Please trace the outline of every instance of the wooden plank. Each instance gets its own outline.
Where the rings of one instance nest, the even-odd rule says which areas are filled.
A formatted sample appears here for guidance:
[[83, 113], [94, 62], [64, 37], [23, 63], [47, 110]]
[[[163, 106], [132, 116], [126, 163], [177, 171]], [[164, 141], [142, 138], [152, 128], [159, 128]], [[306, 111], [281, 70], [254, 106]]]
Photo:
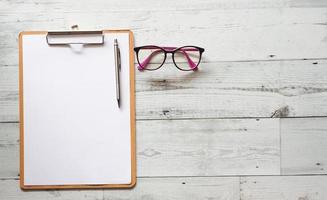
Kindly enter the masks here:
[[[138, 177], [158, 176], [209, 176], [232, 175], [275, 175], [280, 174], [279, 119], [267, 119], [221, 120], [155, 120], [137, 121], [137, 173]], [[11, 143], [11, 149], [4, 145], [0, 145], [0, 161], [3, 160], [6, 164], [1, 166], [0, 177], [8, 177], [17, 178], [18, 170], [18, 126], [10, 123], [0, 123], [2, 134], [8, 135], [4, 139], [3, 144]]]
[[[79, 24], [80, 28], [85, 29], [122, 28], [131, 28], [135, 33], [135, 45], [151, 44], [179, 46], [189, 44], [203, 46], [206, 50], [203, 60], [207, 62], [244, 60], [270, 60], [316, 58], [326, 58], [327, 48], [325, 22], [326, 7], [306, 8], [273, 8], [251, 9], [208, 9], [198, 10], [195, 5], [186, 10], [166, 10], [164, 5], [160, 11], [139, 11], [123, 10], [111, 12], [102, 7], [104, 10], [96, 11], [97, 15], [92, 11], [88, 10], [88, 6], [79, 7], [84, 9], [80, 12], [70, 12], [71, 6], [58, 6], [46, 4], [40, 4], [44, 8], [37, 8], [24, 12], [15, 11], [14, 7], [0, 16], [1, 39], [0, 46], [0, 55], [6, 55], [0, 57], [0, 63], [5, 66], [17, 66], [17, 36], [20, 31], [35, 29], [39, 30], [56, 29], [66, 29], [75, 24]], [[256, 5], [261, 5], [259, 0]]]
[[178, 200], [187, 199], [191, 200], [202, 199], [218, 199], [235, 200], [239, 200], [239, 177], [193, 177], [189, 178], [185, 177], [183, 178], [139, 178], [136, 187], [132, 190], [128, 191], [124, 190], [111, 191], [105, 189], [104, 194], [105, 199], [136, 199], [140, 200], [147, 199], [160, 200], [171, 199]]
[[[187, 118], [199, 118], [250, 117], [269, 117], [278, 109], [284, 106], [277, 91], [279, 84], [279, 76], [280, 66], [278, 62], [246, 62], [242, 63], [234, 62], [226, 62], [222, 63], [203, 63], [200, 67], [199, 71], [187, 73], [180, 72], [172, 65], [166, 65], [158, 72], [137, 72], [136, 94], [137, 102], [137, 119], [164, 119]], [[156, 73], [155, 77], [152, 73]]]
[[0, 180], [0, 199], [13, 200], [17, 199], [26, 200], [34, 200], [38, 199], [57, 200], [72, 199], [91, 200], [96, 200], [103, 199], [103, 190], [54, 190], [32, 191], [22, 191], [19, 186], [19, 180], [12, 180], [8, 179], [10, 180]]
[[[136, 119], [166, 119], [199, 118], [264, 117], [290, 117], [313, 116], [327, 116], [327, 76], [327, 60], [303, 60], [301, 61], [247, 62], [231, 62], [203, 63], [198, 72], [180, 72], [170, 63], [155, 72], [136, 72]], [[18, 121], [18, 68], [10, 67], [0, 67], [0, 121]]]
[[124, 200], [133, 199], [141, 200], [146, 199], [157, 200], [171, 199], [178, 200], [187, 199], [191, 200], [200, 199], [216, 199], [239, 200], [239, 178], [235, 177], [222, 178], [212, 177], [205, 178], [196, 177], [192, 178], [138, 178], [136, 187], [132, 189], [99, 190], [61, 190], [39, 191], [32, 191], [24, 192], [20, 190], [18, 180], [0, 180], [0, 199], [12, 200], [20, 199], [24, 200], [45, 199], [52, 200], [75, 199], [91, 200], [106, 199], [115, 200], [126, 199]]
[[13, 121], [18, 121], [19, 119], [18, 104], [18, 67], [0, 67], [0, 122]]
[[313, 116], [327, 116], [327, 77], [323, 75], [327, 73], [327, 60], [303, 60], [301, 61], [252, 62], [233, 62], [203, 63], [200, 67], [200, 71], [193, 73], [178, 73], [174, 66], [168, 65], [161, 69], [160, 73], [153, 77], [153, 72], [148, 72], [136, 73], [137, 77], [136, 89], [137, 95], [137, 119], [159, 119], [192, 118], [215, 118], [238, 117], [290, 117]]
[[281, 166], [282, 174], [326, 174], [327, 170], [327, 118], [305, 118], [301, 119], [299, 118], [297, 119], [281, 119]]
[[0, 174], [0, 178], [16, 177], [19, 176], [19, 169], [18, 171], [19, 163], [19, 124], [17, 123], [0, 123]]
[[240, 186], [241, 196], [240, 200], [275, 200], [279, 199], [296, 200], [310, 200], [327, 199], [327, 176], [268, 176], [266, 177], [241, 177]]
[[186, 3], [172, 0], [167, 0], [163, 2], [159, 1], [144, 0], [136, 2], [127, 0], [114, 1], [96, 0], [91, 4], [86, 0], [80, 0], [79, 3], [74, 1], [54, 0], [36, 2], [33, 0], [15, 1], [0, 1], [0, 9], [1, 13], [24, 12], [30, 12], [31, 10], [46, 11], [51, 7], [53, 8], [55, 12], [60, 12], [70, 7], [69, 11], [74, 12], [81, 12], [85, 11], [85, 5], [87, 5], [89, 11], [95, 12], [104, 11], [110, 11], [112, 12], [126, 10], [134, 10], [145, 11], [150, 10], [154, 11], [167, 10], [191, 10], [195, 9], [199, 10], [218, 9], [244, 9], [267, 8], [304, 7], [326, 7], [327, 5], [326, 1], [322, 0], [303, 0], [299, 1], [285, 0], [241, 0], [243, 1], [235, 0], [201, 0], [203, 1], [190, 0]]
[[262, 120], [250, 119], [244, 120], [179, 120], [139, 121], [137, 124], [137, 140], [138, 176], [210, 176], [233, 175], [276, 175], [280, 174], [279, 119], [266, 119]]
[[291, 116], [297, 117], [306, 116], [327, 116], [327, 104], [321, 102], [327, 102], [327, 72], [326, 68], [327, 64], [326, 60], [322, 61], [314, 60], [312, 61], [307, 61], [305, 65], [288, 65], [286, 64], [281, 67], [280, 78], [280, 93], [282, 96], [285, 107], [284, 117]]

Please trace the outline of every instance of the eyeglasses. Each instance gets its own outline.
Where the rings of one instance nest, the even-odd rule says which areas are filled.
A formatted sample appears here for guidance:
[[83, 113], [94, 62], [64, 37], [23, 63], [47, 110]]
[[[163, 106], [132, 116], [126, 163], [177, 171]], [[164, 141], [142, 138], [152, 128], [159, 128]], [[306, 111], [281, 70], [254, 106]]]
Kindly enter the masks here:
[[136, 52], [138, 64], [137, 68], [141, 71], [144, 70], [156, 70], [160, 68], [164, 63], [166, 59], [168, 53], [172, 53], [172, 59], [174, 64], [179, 70], [186, 71], [196, 70], [201, 60], [202, 53], [205, 52], [203, 48], [195, 46], [185, 46], [177, 48], [178, 47], [162, 47], [151, 45], [145, 46], [135, 47], [134, 50]]

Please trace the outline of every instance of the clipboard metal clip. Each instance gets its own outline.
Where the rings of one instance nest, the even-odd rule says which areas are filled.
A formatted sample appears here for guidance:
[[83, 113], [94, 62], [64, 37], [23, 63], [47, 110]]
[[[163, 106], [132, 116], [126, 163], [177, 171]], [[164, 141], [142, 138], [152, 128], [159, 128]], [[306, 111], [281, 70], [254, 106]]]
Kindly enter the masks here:
[[88, 45], [103, 45], [104, 43], [104, 36], [103, 31], [51, 31], [53, 32], [48, 32], [46, 36], [46, 41], [48, 45], [69, 45], [73, 44]]

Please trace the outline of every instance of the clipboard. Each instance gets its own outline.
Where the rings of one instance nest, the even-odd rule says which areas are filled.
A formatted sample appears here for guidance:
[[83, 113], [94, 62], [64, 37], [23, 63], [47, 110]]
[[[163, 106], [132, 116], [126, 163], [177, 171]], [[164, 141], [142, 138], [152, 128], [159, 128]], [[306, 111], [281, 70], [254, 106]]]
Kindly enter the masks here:
[[[102, 31], [77, 31], [59, 32], [33, 31], [21, 32], [19, 35], [19, 103], [20, 125], [20, 188], [26, 190], [55, 189], [109, 188], [132, 188], [136, 183], [135, 124], [135, 101], [134, 54], [133, 50], [134, 42], [133, 33], [129, 30], [104, 30]], [[84, 132], [82, 128], [85, 124], [80, 124], [67, 116], [67, 123], [73, 123], [84, 135], [79, 136], [69, 125], [64, 129], [60, 128], [58, 129], [67, 131], [66, 135], [59, 135], [63, 138], [59, 139], [54, 134], [61, 132], [51, 130], [51, 124], [56, 130], [56, 118], [51, 111], [56, 112], [56, 108], [47, 108], [57, 104], [49, 98], [47, 99], [53, 102], [51, 106], [37, 107], [48, 98], [41, 95], [30, 95], [35, 91], [56, 91], [54, 88], [63, 83], [58, 82], [65, 81], [66, 86], [74, 81], [69, 82], [65, 69], [61, 73], [67, 77], [59, 81], [49, 81], [45, 76], [51, 77], [49, 72], [45, 73], [43, 71], [46, 66], [44, 62], [40, 62], [36, 59], [28, 60], [27, 57], [32, 56], [41, 59], [43, 55], [52, 51], [71, 51], [70, 45], [79, 45], [90, 54], [90, 58], [101, 58], [98, 60], [96, 59], [90, 64], [85, 67], [83, 63], [77, 62], [72, 64], [76, 69], [87, 70], [92, 74], [91, 67], [95, 71], [100, 71], [92, 75], [94, 79], [99, 85], [98, 91], [110, 81], [116, 78], [112, 75], [105, 76], [97, 67], [101, 65], [101, 59], [112, 59], [110, 49], [104, 57], [95, 55], [96, 49], [106, 48], [111, 49], [108, 45], [113, 46], [107, 38], [111, 35], [123, 35], [127, 37], [125, 47], [125, 63], [123, 67], [125, 68], [125, 76], [129, 75], [129, 80], [125, 80], [125, 88], [130, 88], [125, 95], [125, 108], [130, 112], [117, 110], [114, 112], [125, 112], [124, 116], [129, 115], [129, 122], [127, 122], [129, 129], [128, 134], [126, 129], [124, 133], [120, 135], [119, 131], [115, 134], [108, 128], [104, 131], [96, 126], [104, 127], [106, 123], [110, 124], [111, 118], [106, 116], [105, 111], [102, 112], [102, 109], [110, 111], [110, 107], [90, 109], [94, 115], [98, 111], [103, 114], [102, 118], [95, 118], [102, 122], [94, 122], [95, 126], [94, 135]], [[93, 160], [93, 157], [97, 157], [96, 153], [90, 155], [86, 155], [94, 148], [103, 153], [102, 158], [105, 158], [110, 155], [118, 155], [122, 154], [123, 163], [128, 163], [129, 166], [109, 162], [102, 165], [98, 162], [78, 166], [73, 162], [78, 162], [84, 159], [68, 161], [75, 166], [73, 167], [65, 163], [59, 163], [58, 166], [53, 168], [54, 172], [58, 168], [63, 170], [67, 169], [66, 176], [57, 176], [66, 179], [70, 179], [62, 181], [55, 176], [41, 179], [44, 177], [52, 176], [46, 166], [50, 166], [43, 163], [49, 162], [50, 163], [57, 159], [62, 160], [69, 158], [65, 154], [70, 155], [74, 158], [74, 151], [73, 147], [77, 147], [83, 150], [84, 154], [84, 158]], [[64, 144], [69, 153], [61, 152], [65, 147], [58, 146], [53, 147], [53, 141], [69, 142], [68, 139], [77, 139], [82, 138], [87, 135], [84, 139], [88, 145], [93, 144], [85, 150], [86, 147], [82, 145], [70, 147]], [[34, 42], [28, 38], [33, 37], [44, 40], [45, 45], [41, 45], [34, 50], [29, 50], [29, 46]], [[60, 63], [72, 61], [68, 59], [60, 61], [60, 57], [50, 61], [52, 66], [61, 66]], [[115, 176], [115, 172], [109, 172], [110, 170], [123, 168], [121, 174], [124, 174], [124, 178], [117, 177], [112, 178], [110, 175]], [[99, 95], [98, 99], [103, 98], [109, 102], [111, 99], [107, 93], [102, 91], [93, 93]], [[110, 146], [116, 145], [117, 149], [106, 149], [107, 147], [98, 135], [104, 136], [104, 141], [112, 142]], [[75, 72], [71, 72], [72, 79], [79, 80], [80, 76], [86, 77], [91, 74], [83, 73], [75, 75]], [[57, 41], [68, 35], [73, 37], [72, 41], [62, 43]], [[120, 140], [123, 134], [129, 141], [124, 141], [124, 145], [118, 145], [114, 143]], [[85, 101], [76, 99], [76, 104], [87, 105], [91, 101]], [[86, 37], [87, 42], [77, 40], [76, 35], [88, 36]], [[45, 128], [37, 129], [44, 124], [48, 124], [50, 136]], [[43, 86], [39, 86], [40, 81], [44, 81], [48, 88], [42, 90]], [[108, 66], [100, 68], [106, 72], [115, 66]], [[49, 150], [47, 146], [41, 144], [45, 140], [53, 148]], [[87, 53], [75, 52], [73, 55], [77, 57]], [[47, 152], [52, 155], [39, 155], [41, 151]], [[106, 133], [110, 134], [115, 138], [108, 140]], [[39, 73], [35, 75], [27, 72], [29, 70]], [[90, 36], [97, 35], [97, 38], [90, 40]], [[60, 93], [59, 97], [70, 99]], [[40, 104], [33, 104], [34, 100], [40, 101]], [[52, 117], [42, 117], [42, 112], [46, 112], [46, 116]], [[108, 179], [102, 177], [101, 173], [105, 173]], [[82, 88], [76, 83], [74, 87], [80, 89]], [[41, 136], [44, 140], [38, 140], [37, 136]], [[36, 149], [39, 145], [46, 149]], [[81, 116], [86, 114], [77, 110]], [[116, 87], [108, 83], [108, 87]], [[66, 116], [59, 113], [58, 116], [64, 117]], [[106, 160], [99, 157], [98, 161]], [[93, 88], [88, 88], [88, 90], [93, 92]], [[81, 174], [88, 176], [80, 178]], [[121, 146], [128, 147], [123, 150]], [[116, 99], [112, 99], [116, 104], [117, 107]], [[38, 130], [42, 133], [35, 134]], [[96, 179], [101, 179], [99, 184]], [[58, 61], [58, 65], [52, 63]], [[34, 116], [37, 120], [31, 120]], [[28, 64], [34, 62], [39, 64]], [[76, 67], [76, 63], [81, 64]], [[56, 76], [61, 79], [61, 75]], [[70, 106], [75, 107], [75, 103]], [[88, 117], [84, 117], [81, 122]], [[62, 120], [58, 120], [62, 125]], [[73, 138], [73, 134], [78, 137]], [[48, 138], [53, 138], [50, 142]], [[56, 158], [62, 156], [66, 158]], [[82, 169], [74, 171], [80, 167]], [[36, 105], [32, 108], [31, 104]], [[36, 96], [43, 96], [39, 97], [33, 98]], [[34, 167], [38, 169], [30, 169]], [[50, 42], [49, 37], [52, 37]], [[35, 76], [38, 81], [35, 81]], [[58, 174], [61, 175], [58, 169]], [[126, 117], [121, 119], [127, 119]], [[124, 181], [119, 180], [124, 179]]]

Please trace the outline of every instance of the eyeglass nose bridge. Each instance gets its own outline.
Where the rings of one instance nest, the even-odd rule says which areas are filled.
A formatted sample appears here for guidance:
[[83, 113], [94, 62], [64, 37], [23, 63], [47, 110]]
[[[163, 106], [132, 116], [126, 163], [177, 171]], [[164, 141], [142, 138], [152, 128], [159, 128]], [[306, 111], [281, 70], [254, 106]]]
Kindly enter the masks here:
[[168, 54], [173, 54], [175, 50], [165, 50], [165, 53]]
[[162, 48], [166, 54], [172, 54], [176, 51], [177, 47], [162, 47]]

